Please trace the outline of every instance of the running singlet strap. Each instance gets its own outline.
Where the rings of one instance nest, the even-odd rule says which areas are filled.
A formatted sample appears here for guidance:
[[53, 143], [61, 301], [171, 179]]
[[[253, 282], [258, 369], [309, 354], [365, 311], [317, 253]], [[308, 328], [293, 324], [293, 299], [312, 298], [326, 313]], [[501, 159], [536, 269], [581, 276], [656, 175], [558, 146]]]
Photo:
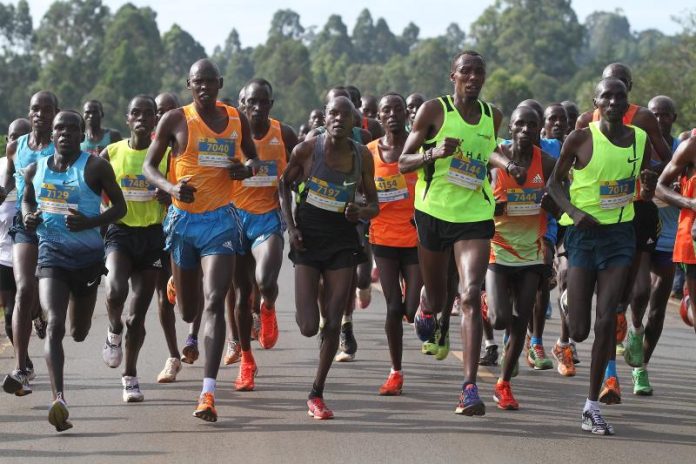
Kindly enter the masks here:
[[415, 209], [445, 221], [457, 223], [475, 222], [493, 219], [494, 201], [488, 175], [488, 159], [496, 147], [493, 111], [491, 105], [479, 100], [481, 115], [477, 124], [468, 124], [460, 115], [451, 96], [439, 97], [444, 113], [443, 124], [435, 137], [425, 142], [424, 147], [433, 146], [449, 137], [460, 139], [460, 145], [452, 156], [437, 161], [418, 170], [418, 179], [415, 190]]
[[[640, 106], [633, 104], [629, 104], [629, 108], [624, 115], [623, 120], [623, 125], [631, 125], [636, 114], [640, 108]], [[600, 120], [601, 117], [598, 109], [595, 109], [593, 112], [592, 122], [596, 122]]]
[[93, 141], [86, 138], [81, 144], [81, 150], [90, 154], [94, 156], [98, 156], [104, 148], [111, 144], [111, 131], [108, 129], [103, 129], [104, 133], [102, 137], [99, 141]]
[[17, 147], [15, 157], [15, 182], [17, 194], [16, 199], [16, 204], [17, 210], [21, 209], [22, 200], [25, 186], [24, 172], [27, 167], [41, 159], [49, 156], [53, 154], [55, 150], [53, 141], [47, 146], [40, 150], [35, 150], [29, 147], [29, 140], [30, 134], [25, 134], [17, 139]]
[[[592, 122], [589, 126], [592, 137], [592, 155], [588, 164], [582, 169], [571, 169], [571, 175], [573, 180], [570, 187], [570, 200], [573, 205], [591, 215], [604, 225], [631, 221], [634, 216], [633, 202], [637, 191], [637, 181], [640, 171], [647, 138], [646, 133], [640, 128], [629, 126], [634, 132], [634, 142], [628, 147], [620, 147], [613, 144], [599, 129], [599, 122]], [[573, 221], [566, 212], [559, 221], [561, 225], [572, 225]]]
[[[132, 227], [145, 227], [156, 224], [161, 224], [165, 213], [164, 206], [159, 203], [155, 196], [155, 187], [146, 180], [143, 174], [143, 165], [148, 149], [136, 150], [130, 148], [128, 138], [110, 145], [107, 148], [110, 163], [115, 173], [117, 182], [120, 186], [127, 204], [127, 213], [118, 223]], [[169, 156], [169, 148], [159, 165], [159, 171], [166, 176], [167, 160]]]
[[231, 202], [233, 182], [229, 174], [230, 159], [241, 156], [241, 123], [236, 109], [218, 102], [217, 108], [226, 110], [228, 118], [227, 127], [221, 132], [217, 133], [210, 129], [197, 112], [193, 104], [182, 107], [184, 112], [188, 128], [188, 140], [184, 152], [171, 156], [170, 182], [175, 183], [181, 178], [190, 177], [189, 184], [197, 189], [194, 195], [194, 203], [185, 203], [173, 198], [173, 203], [177, 208], [193, 213], [201, 213], [215, 210], [226, 205]]

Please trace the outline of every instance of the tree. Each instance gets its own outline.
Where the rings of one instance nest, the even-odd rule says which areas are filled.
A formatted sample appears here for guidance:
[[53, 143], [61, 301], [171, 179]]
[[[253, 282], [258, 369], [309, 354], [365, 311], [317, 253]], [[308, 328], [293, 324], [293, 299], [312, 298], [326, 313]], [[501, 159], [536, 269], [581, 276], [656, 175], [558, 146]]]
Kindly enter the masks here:
[[404, 53], [408, 53], [418, 42], [419, 39], [420, 29], [417, 25], [412, 22], [409, 22], [402, 32], [400, 39], [402, 48]]
[[506, 70], [501, 68], [495, 70], [488, 76], [486, 84], [483, 91], [485, 99], [496, 105], [501, 110], [504, 115], [509, 115], [520, 102], [533, 96], [527, 81], [522, 76], [516, 75], [512, 75]]
[[373, 43], [375, 31], [374, 23], [371, 14], [368, 9], [363, 9], [357, 19], [352, 34], [353, 45], [356, 53], [356, 61], [363, 63], [368, 63], [372, 62], [372, 55], [371, 50]]
[[310, 54], [312, 61], [311, 69], [317, 89], [325, 89], [344, 82], [346, 78], [346, 70], [353, 60], [354, 54], [353, 45], [347, 31], [346, 26], [339, 15], [331, 15], [323, 29], [317, 34], [310, 47]]
[[277, 10], [272, 19], [271, 27], [269, 33], [269, 37], [280, 37], [292, 39], [301, 39], [305, 31], [300, 22], [300, 15], [291, 9]]
[[162, 79], [161, 90], [175, 92], [184, 100], [189, 97], [185, 87], [185, 82], [190, 66], [195, 62], [207, 56], [205, 50], [202, 45], [195, 40], [190, 34], [182, 29], [175, 23], [168, 32], [166, 32], [162, 38], [162, 43], [164, 51], [162, 58], [163, 75]]
[[450, 56], [454, 56], [465, 48], [466, 35], [464, 31], [462, 31], [458, 24], [453, 22], [447, 27], [446, 32], [444, 36], [447, 52]]

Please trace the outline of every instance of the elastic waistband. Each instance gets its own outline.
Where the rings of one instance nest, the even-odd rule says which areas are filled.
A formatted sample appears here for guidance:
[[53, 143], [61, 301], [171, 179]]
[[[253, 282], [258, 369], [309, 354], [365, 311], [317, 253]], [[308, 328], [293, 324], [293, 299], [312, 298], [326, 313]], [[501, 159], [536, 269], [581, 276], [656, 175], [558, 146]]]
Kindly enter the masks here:
[[235, 211], [235, 206], [231, 203], [213, 210], [200, 213], [193, 213], [181, 209], [172, 204], [169, 212], [177, 215], [201, 222], [211, 222], [219, 220], [222, 217], [230, 215], [231, 212]]

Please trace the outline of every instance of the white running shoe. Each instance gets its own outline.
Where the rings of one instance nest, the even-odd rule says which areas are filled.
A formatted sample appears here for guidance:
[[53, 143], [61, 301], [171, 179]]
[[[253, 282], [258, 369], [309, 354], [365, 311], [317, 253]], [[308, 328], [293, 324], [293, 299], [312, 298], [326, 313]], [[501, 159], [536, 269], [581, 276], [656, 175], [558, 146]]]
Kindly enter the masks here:
[[138, 381], [137, 377], [125, 376], [122, 377], [123, 393], [123, 402], [142, 402], [144, 399], [144, 395], [140, 390]]
[[121, 363], [123, 357], [122, 342], [122, 334], [115, 334], [107, 330], [107, 337], [102, 352], [102, 358], [106, 365], [112, 368], [117, 368]]
[[173, 358], [169, 357], [166, 361], [164, 368], [159, 374], [157, 378], [157, 383], [171, 383], [176, 381], [176, 375], [180, 372], [182, 367], [181, 362], [178, 358]]

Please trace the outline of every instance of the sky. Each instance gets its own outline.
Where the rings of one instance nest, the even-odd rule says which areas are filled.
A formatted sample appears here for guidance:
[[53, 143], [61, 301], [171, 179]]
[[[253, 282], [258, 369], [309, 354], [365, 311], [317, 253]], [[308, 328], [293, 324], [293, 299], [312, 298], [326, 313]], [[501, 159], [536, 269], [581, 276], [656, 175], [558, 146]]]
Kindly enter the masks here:
[[[493, 0], [385, 0], [337, 2], [322, 0], [296, 0], [292, 2], [276, 0], [249, 1], [221, 0], [130, 0], [136, 6], [149, 6], [158, 13], [157, 20], [161, 32], [167, 31], [175, 22], [190, 33], [211, 53], [216, 45], [222, 44], [232, 28], [237, 28], [243, 46], [254, 46], [265, 41], [273, 13], [280, 9], [290, 8], [299, 13], [303, 27], [316, 26], [321, 29], [331, 14], [339, 14], [350, 32], [361, 9], [368, 8], [375, 20], [379, 17], [384, 17], [393, 32], [399, 34], [409, 22], [413, 22], [420, 27], [420, 37], [424, 38], [441, 35], [451, 22], [457, 22], [464, 31], [468, 31], [470, 25]], [[688, 6], [696, 10], [696, 0], [660, 0], [658, 9], [655, 0], [573, 0], [572, 4], [581, 23], [593, 11], [612, 11], [622, 7], [634, 31], [655, 28], [669, 34], [680, 31], [680, 26], [671, 18], [684, 13]], [[28, 0], [36, 28], [53, 0]], [[103, 0], [114, 12], [126, 2], [122, 0]]]

